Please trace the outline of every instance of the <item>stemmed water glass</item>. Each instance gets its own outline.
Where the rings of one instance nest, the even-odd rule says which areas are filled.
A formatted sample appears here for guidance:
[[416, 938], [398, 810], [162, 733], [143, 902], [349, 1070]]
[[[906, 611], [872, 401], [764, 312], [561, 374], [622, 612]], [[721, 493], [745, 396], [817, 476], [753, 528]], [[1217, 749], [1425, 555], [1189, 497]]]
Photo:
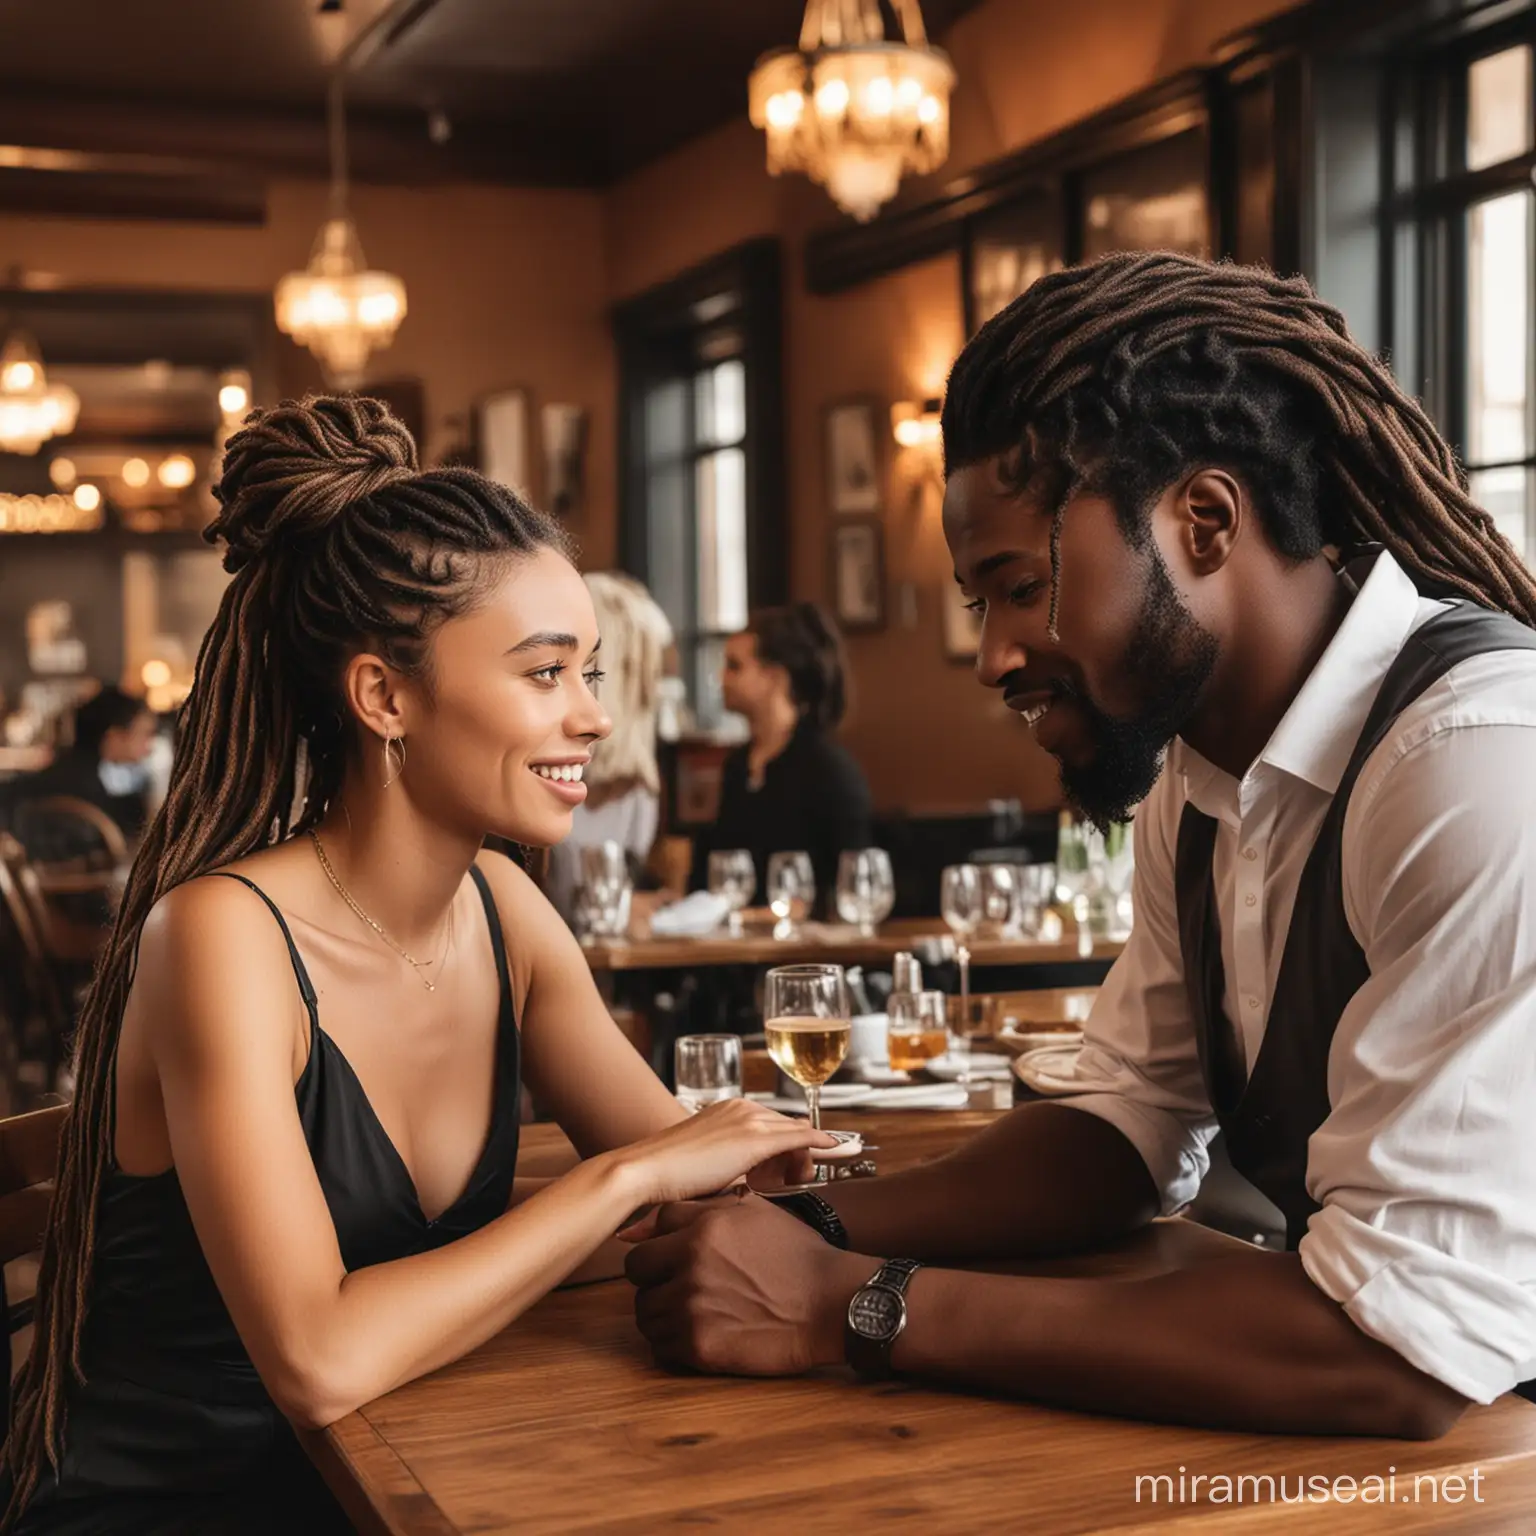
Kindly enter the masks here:
[[894, 877], [889, 855], [882, 849], [846, 850], [840, 856], [836, 890], [836, 903], [839, 916], [846, 922], [856, 925], [862, 937], [873, 937], [878, 925], [888, 917], [895, 903]]
[[982, 924], [990, 935], [1002, 937], [1015, 931], [1019, 918], [1020, 894], [1017, 878], [1012, 865], [991, 863], [979, 866], [982, 888]]
[[749, 904], [756, 885], [755, 865], [750, 851], [737, 849], [711, 851], [708, 860], [708, 887], [710, 892], [726, 901], [729, 907], [728, 930], [734, 937], [742, 933], [741, 910]]
[[[767, 1048], [774, 1062], [806, 1092], [811, 1126], [820, 1131], [820, 1087], [844, 1064], [851, 1038], [850, 1005], [842, 966], [830, 964], [808, 964], [772, 968], [765, 979], [764, 1024]], [[826, 1167], [817, 1164], [812, 1181], [821, 1183], [829, 1177]]]
[[796, 936], [799, 925], [810, 912], [815, 899], [815, 877], [809, 855], [801, 850], [770, 854], [766, 880], [768, 903], [776, 919], [774, 934], [775, 939], [789, 939]]
[[944, 868], [941, 879], [941, 915], [956, 939], [960, 978], [959, 1027], [957, 1034], [965, 1044], [958, 1046], [963, 1056], [961, 1081], [968, 1089], [970, 1082], [969, 1043], [965, 1035], [969, 1020], [969, 968], [970, 954], [967, 943], [984, 919], [986, 908], [985, 888], [981, 869], [972, 863]]

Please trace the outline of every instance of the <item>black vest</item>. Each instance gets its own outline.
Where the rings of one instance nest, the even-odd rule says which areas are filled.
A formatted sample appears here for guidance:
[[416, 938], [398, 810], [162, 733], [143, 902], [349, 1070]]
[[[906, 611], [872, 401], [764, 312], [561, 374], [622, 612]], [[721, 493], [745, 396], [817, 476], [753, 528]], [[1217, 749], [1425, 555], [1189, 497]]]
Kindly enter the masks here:
[[[1452, 667], [1481, 653], [1536, 649], [1536, 633], [1512, 617], [1460, 601], [1419, 627], [1406, 642], [1382, 683], [1302, 873], [1263, 1040], [1251, 1073], [1246, 1075], [1241, 1040], [1222, 1007], [1225, 983], [1212, 864], [1217, 822], [1187, 803], [1181, 816], [1176, 859], [1176, 889], [1184, 973], [1205, 1085], [1233, 1167], [1280, 1209], [1286, 1223], [1286, 1247], [1295, 1250], [1317, 1205], [1306, 1189], [1308, 1140], [1328, 1116], [1327, 1065], [1334, 1032], [1347, 1004], [1371, 972], [1350, 929], [1343, 904], [1342, 835], [1350, 795], [1364, 765], [1400, 713]], [[1519, 1389], [1529, 1397], [1536, 1382]]]

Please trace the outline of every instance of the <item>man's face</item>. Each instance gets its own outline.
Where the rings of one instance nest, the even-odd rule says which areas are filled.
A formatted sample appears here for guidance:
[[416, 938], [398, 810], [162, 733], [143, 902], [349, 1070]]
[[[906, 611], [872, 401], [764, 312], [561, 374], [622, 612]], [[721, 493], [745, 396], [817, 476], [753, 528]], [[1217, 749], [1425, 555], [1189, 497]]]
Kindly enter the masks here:
[[1219, 644], [1188, 609], [1159, 547], [1158, 536], [1175, 523], [1163, 505], [1153, 509], [1151, 533], [1139, 550], [1127, 543], [1108, 500], [1085, 493], [1069, 502], [1062, 516], [1059, 557], [1058, 641], [1049, 637], [1052, 519], [1039, 505], [1004, 488], [994, 460], [957, 471], [949, 478], [944, 501], [944, 530], [956, 573], [968, 597], [985, 604], [977, 672], [984, 685], [1003, 689], [1007, 703], [1026, 718], [1040, 745], [1059, 760], [1064, 792], [1081, 813], [1100, 825], [1125, 818], [1153, 786], [1168, 744], [1191, 719], [1218, 658]]

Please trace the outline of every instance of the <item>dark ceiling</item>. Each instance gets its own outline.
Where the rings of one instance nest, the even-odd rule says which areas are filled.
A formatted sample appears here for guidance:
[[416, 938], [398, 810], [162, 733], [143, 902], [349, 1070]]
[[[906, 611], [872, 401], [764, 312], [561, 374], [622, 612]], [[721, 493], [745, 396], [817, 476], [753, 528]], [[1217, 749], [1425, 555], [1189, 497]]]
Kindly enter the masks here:
[[[365, 179], [420, 181], [462, 176], [543, 185], [605, 186], [699, 134], [746, 113], [746, 78], [757, 55], [797, 39], [804, 0], [343, 0], [339, 15], [310, 0], [0, 0], [0, 175], [0, 204], [26, 205], [28, 185], [47, 187], [60, 175], [187, 179], [206, 186], [211, 166], [256, 175], [324, 173], [323, 101], [330, 63], [362, 33], [347, 88], [354, 174]], [[923, 0], [923, 14], [935, 39], [979, 0]], [[442, 112], [452, 132], [434, 144], [426, 128], [432, 111]]]

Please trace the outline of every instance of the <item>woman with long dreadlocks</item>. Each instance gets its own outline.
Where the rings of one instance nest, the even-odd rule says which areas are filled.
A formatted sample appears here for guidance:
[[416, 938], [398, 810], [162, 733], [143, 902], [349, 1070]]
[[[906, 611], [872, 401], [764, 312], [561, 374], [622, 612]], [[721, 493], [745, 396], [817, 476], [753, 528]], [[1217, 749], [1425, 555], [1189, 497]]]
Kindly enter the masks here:
[[[779, 1373], [833, 1360], [1130, 1416], [1260, 1431], [1434, 1437], [1473, 1402], [1536, 1386], [1536, 637], [1536, 582], [1467, 491], [1453, 456], [1420, 409], [1301, 280], [1165, 254], [1120, 255], [1043, 279], [981, 330], [956, 361], [944, 407], [945, 531], [957, 578], [984, 616], [977, 669], [1058, 760], [1068, 797], [1099, 821], [1136, 813], [1135, 929], [1087, 1021], [1074, 1097], [1024, 1105], [945, 1161], [878, 1181], [834, 1187], [818, 1237], [760, 1200], [703, 1215], [697, 1206], [659, 1214], [668, 1235], [631, 1253], [638, 1319], [662, 1359], [735, 1372]], [[1064, 1252], [1117, 1238], [1193, 1200], [1219, 1128], [1232, 1164], [1272, 1203], [1281, 1251], [1226, 1243], [1207, 1261], [1145, 1281], [1038, 1280], [946, 1271], [944, 1261]]]
[[[202, 649], [165, 804], [148, 830], [78, 1028], [77, 1079], [38, 1286], [35, 1346], [20, 1378], [6, 1454], [6, 1528], [30, 1532], [255, 1533], [351, 1529], [305, 1460], [289, 1425], [318, 1426], [469, 1351], [578, 1269], [643, 1206], [806, 1170], [807, 1149], [832, 1141], [746, 1100], [687, 1117], [611, 1023], [567, 927], [509, 859], [480, 851], [487, 834], [544, 846], [567, 834], [586, 762], [609, 728], [595, 694], [598, 639], [591, 602], [556, 523], [467, 469], [418, 470], [408, 432], [375, 401], [323, 397], [253, 415], [229, 443], [210, 538], [224, 541], [231, 580]], [[520, 1081], [526, 1076], [586, 1159], [548, 1187], [514, 1192]]]

